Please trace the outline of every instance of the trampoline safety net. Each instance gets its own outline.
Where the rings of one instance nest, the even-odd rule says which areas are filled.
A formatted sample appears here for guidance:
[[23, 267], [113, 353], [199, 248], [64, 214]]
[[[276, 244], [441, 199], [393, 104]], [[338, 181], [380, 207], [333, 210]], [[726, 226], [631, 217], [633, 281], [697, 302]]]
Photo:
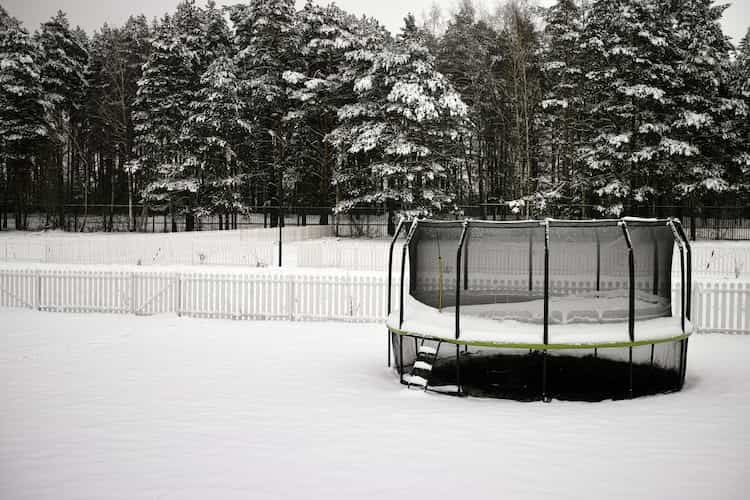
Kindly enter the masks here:
[[[683, 385], [686, 363], [689, 310], [684, 307], [689, 286], [680, 299], [682, 321], [672, 318], [672, 262], [675, 250], [689, 260], [689, 244], [681, 235], [678, 220], [627, 219], [590, 221], [526, 221], [514, 222], [417, 220], [396, 235], [408, 251], [405, 276], [394, 275], [394, 284], [407, 287], [389, 320], [389, 353], [394, 352], [396, 369], [408, 385], [412, 376], [422, 386], [438, 391], [529, 400], [552, 398], [596, 400], [679, 390]], [[416, 308], [420, 308], [423, 328], [411, 332]], [[682, 281], [689, 283], [684, 259], [679, 267]]]

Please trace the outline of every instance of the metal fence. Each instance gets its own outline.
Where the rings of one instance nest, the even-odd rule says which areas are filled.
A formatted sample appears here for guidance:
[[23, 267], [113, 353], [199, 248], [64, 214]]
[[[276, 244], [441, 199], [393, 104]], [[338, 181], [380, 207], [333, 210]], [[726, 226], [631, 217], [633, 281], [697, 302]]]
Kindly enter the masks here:
[[[275, 228], [281, 219], [284, 227], [325, 225], [332, 226], [335, 235], [343, 237], [386, 237], [388, 232], [388, 216], [383, 208], [359, 208], [344, 214], [337, 214], [332, 207], [287, 207], [259, 206], [249, 208], [241, 213], [222, 215], [206, 215], [193, 218], [193, 231], [211, 231], [235, 229]], [[160, 233], [185, 232], [188, 226], [188, 221], [185, 215], [144, 211], [143, 206], [113, 205], [65, 205], [61, 214], [51, 214], [42, 208], [30, 209], [18, 228], [11, 209], [5, 211], [7, 218], [0, 222], [0, 228], [36, 231], [52, 229], [62, 229], [69, 232], [137, 232]]]
[[[335, 236], [378, 238], [387, 237], [397, 223], [395, 214], [389, 215], [385, 207], [357, 208], [345, 213], [336, 213], [332, 207], [287, 207], [259, 206], [249, 208], [244, 212], [226, 216], [208, 215], [194, 218], [194, 231], [205, 231], [277, 227], [280, 219], [285, 226], [331, 225]], [[144, 212], [142, 206], [113, 205], [64, 205], [62, 220], [41, 208], [30, 210], [25, 220], [25, 229], [35, 231], [58, 228], [71, 232], [121, 232], [132, 231], [156, 233], [184, 232], [187, 228], [186, 216], [163, 213]], [[622, 216], [655, 217], [675, 217], [681, 219], [690, 240], [750, 240], [750, 204], [727, 206], [701, 206], [651, 205], [626, 209]], [[590, 219], [604, 217], [595, 205], [557, 205], [548, 207], [543, 211], [528, 209], [513, 209], [506, 203], [488, 203], [477, 205], [462, 205], [442, 218], [467, 218], [495, 220], [518, 220], [532, 218]], [[15, 220], [7, 209], [7, 229], [15, 229]]]
[[[628, 216], [662, 218], [672, 217], [680, 219], [690, 240], [750, 240], [750, 204], [726, 206], [698, 206], [656, 205], [633, 207], [625, 210], [620, 216]], [[606, 217], [593, 205], [557, 205], [549, 207], [538, 213], [533, 210], [526, 211], [522, 208], [514, 210], [506, 204], [488, 204], [465, 206], [460, 207], [460, 213], [465, 217], [494, 220], [519, 220], [531, 218], [541, 219], [547, 217], [566, 219], [595, 219]]]

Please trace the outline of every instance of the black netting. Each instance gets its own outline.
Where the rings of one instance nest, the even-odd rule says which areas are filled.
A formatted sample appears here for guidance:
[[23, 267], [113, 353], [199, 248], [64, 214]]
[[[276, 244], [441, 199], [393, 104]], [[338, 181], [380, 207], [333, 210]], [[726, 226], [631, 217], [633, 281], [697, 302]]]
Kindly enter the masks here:
[[[410, 297], [443, 313], [434, 313], [424, 307], [414, 314], [416, 329], [391, 335], [391, 346], [396, 355], [396, 365], [408, 384], [411, 375], [433, 388], [460, 388], [464, 393], [520, 399], [539, 399], [544, 390], [548, 396], [563, 399], [597, 400], [678, 390], [682, 385], [686, 353], [683, 340], [629, 347], [544, 349], [545, 299], [545, 247], [548, 251], [548, 336], [547, 344], [610, 344], [630, 341], [629, 323], [632, 300], [635, 324], [635, 341], [663, 337], [670, 325], [646, 320], [671, 316], [671, 272], [675, 238], [668, 221], [624, 220], [586, 222], [564, 221], [500, 223], [420, 221], [414, 228], [408, 247]], [[469, 343], [528, 345], [532, 350], [457, 345], [435, 339], [453, 339], [457, 290], [460, 294], [460, 312], [461, 320], [460, 339]], [[462, 234], [464, 238], [461, 260], [457, 260]], [[411, 319], [408, 303], [404, 309], [406, 323]], [[421, 331], [432, 326], [436, 331]]]
[[441, 392], [456, 392], [460, 382], [461, 392], [472, 396], [508, 398], [523, 401], [541, 400], [543, 390], [549, 398], [565, 400], [598, 401], [609, 399], [618, 399], [678, 391], [682, 385], [682, 368], [685, 354], [683, 341], [677, 341], [637, 346], [631, 349], [627, 347], [551, 350], [546, 352], [535, 350], [463, 346], [410, 336], [402, 337], [394, 333], [392, 339], [397, 361], [397, 370], [401, 369], [401, 348], [403, 348], [403, 381], [407, 384], [413, 371], [419, 348], [424, 345], [437, 350], [437, 355], [431, 371], [429, 389]]
[[555, 342], [555, 326], [577, 323], [606, 324], [609, 332], [617, 329], [626, 335], [628, 331], [629, 303], [629, 272], [628, 245], [622, 229], [616, 221], [586, 224], [551, 221], [549, 225], [550, 278], [549, 295], [549, 322], [550, 342]]
[[[543, 318], [544, 274], [544, 248], [545, 228], [538, 223], [505, 225], [473, 221], [467, 229], [461, 263], [461, 304], [464, 313], [499, 319], [513, 319], [541, 323]], [[410, 273], [411, 293], [419, 301], [436, 308], [453, 308], [455, 304], [457, 281], [457, 250], [463, 228], [463, 223], [419, 223], [410, 243]]]
[[456, 267], [457, 250], [463, 227], [463, 222], [447, 222], [443, 223], [419, 222], [409, 244], [410, 293], [418, 300], [432, 307], [440, 308], [455, 304], [455, 292], [457, 272]]
[[634, 256], [635, 284], [637, 296], [640, 300], [636, 300], [635, 305], [636, 319], [646, 319], [671, 316], [671, 277], [672, 259], [674, 248], [674, 235], [671, 228], [664, 222], [657, 223], [647, 222], [628, 222], [628, 227], [633, 247]]

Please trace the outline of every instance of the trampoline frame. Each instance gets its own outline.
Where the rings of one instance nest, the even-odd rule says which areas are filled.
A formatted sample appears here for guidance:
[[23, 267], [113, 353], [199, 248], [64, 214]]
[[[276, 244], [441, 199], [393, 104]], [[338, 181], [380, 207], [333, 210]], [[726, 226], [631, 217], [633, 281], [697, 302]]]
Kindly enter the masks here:
[[[402, 250], [399, 291], [399, 328], [388, 326], [388, 366], [391, 367], [391, 334], [399, 335], [400, 351], [400, 382], [404, 385], [403, 340], [404, 336], [455, 344], [457, 396], [465, 396], [460, 382], [461, 368], [460, 346], [466, 346], [509, 348], [518, 348], [541, 351], [542, 355], [542, 379], [541, 399], [548, 403], [551, 399], [547, 391], [547, 350], [584, 349], [596, 349], [617, 347], [629, 349], [629, 375], [628, 396], [633, 397], [633, 347], [652, 345], [652, 359], [654, 343], [680, 342], [679, 389], [684, 385], [687, 366], [687, 350], [690, 333], [686, 331], [686, 321], [691, 319], [692, 268], [691, 263], [691, 245], [678, 218], [646, 219], [626, 217], [618, 219], [581, 220], [564, 220], [556, 219], [513, 221], [492, 221], [464, 219], [456, 252], [455, 327], [455, 339], [403, 331], [404, 315], [404, 297], [405, 269], [408, 247], [420, 222], [432, 224], [456, 224], [462, 221], [445, 221], [416, 218], [409, 222], [401, 218], [389, 248], [387, 307], [388, 317], [392, 311], [392, 284], [393, 250], [403, 230], [409, 227]], [[543, 344], [530, 343], [479, 341], [469, 341], [460, 339], [461, 305], [461, 288], [468, 289], [468, 249], [464, 252], [468, 231], [473, 223], [480, 223], [484, 226], [493, 225], [515, 228], [545, 227], [544, 273]], [[564, 227], [621, 227], [628, 251], [628, 342], [613, 342], [586, 344], [555, 344], [549, 342], [549, 266], [550, 227], [557, 225]], [[635, 261], [629, 223], [634, 226], [645, 225], [654, 227], [666, 225], [671, 229], [680, 254], [681, 298], [681, 335], [655, 340], [635, 340]], [[600, 266], [600, 241], [597, 233], [597, 290], [599, 290]], [[462, 281], [462, 266], [464, 272]]]

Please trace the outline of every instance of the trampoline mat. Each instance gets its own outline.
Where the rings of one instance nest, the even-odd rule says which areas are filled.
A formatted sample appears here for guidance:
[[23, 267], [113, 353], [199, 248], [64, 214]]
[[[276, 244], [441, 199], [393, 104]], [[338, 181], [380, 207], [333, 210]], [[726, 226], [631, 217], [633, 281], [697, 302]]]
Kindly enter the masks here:
[[[614, 291], [591, 292], [560, 297], [551, 297], [549, 304], [549, 321], [550, 325], [577, 323], [611, 323], [628, 321], [629, 299], [627, 290], [612, 290]], [[461, 314], [494, 320], [511, 320], [525, 323], [542, 324], [544, 320], [543, 311], [543, 298], [521, 302], [498, 296], [488, 298], [496, 300], [491, 303], [461, 305]], [[643, 320], [671, 316], [671, 304], [666, 298], [639, 290], [635, 294], [635, 320]], [[455, 311], [455, 307], [444, 307], [442, 311], [451, 312]]]

